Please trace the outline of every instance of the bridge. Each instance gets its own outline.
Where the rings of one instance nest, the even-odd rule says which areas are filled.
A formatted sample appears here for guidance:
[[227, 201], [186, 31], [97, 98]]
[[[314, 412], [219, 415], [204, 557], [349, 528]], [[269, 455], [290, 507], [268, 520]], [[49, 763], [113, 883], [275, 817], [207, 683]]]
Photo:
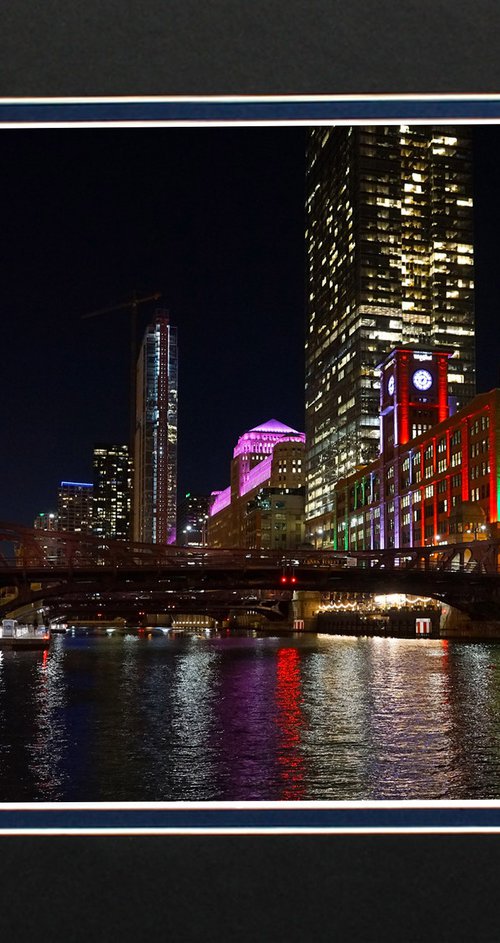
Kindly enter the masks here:
[[[500, 620], [500, 540], [477, 540], [467, 543], [400, 549], [345, 551], [303, 549], [290, 551], [200, 548], [166, 546], [111, 540], [98, 536], [34, 530], [14, 524], [0, 522], [0, 617], [29, 604], [49, 605], [52, 615], [76, 608], [86, 612], [112, 610], [134, 613], [180, 611], [210, 612], [241, 606], [265, 612], [271, 617], [282, 618], [286, 606], [295, 591], [371, 593], [399, 593], [426, 596], [445, 602], [479, 620]], [[274, 596], [263, 603], [262, 593]]]

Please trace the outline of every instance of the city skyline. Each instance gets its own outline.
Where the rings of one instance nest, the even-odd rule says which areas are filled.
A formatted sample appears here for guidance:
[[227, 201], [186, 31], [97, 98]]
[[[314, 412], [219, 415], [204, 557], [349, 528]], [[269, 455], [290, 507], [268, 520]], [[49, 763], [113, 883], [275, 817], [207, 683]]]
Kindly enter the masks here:
[[[91, 322], [80, 321], [89, 310], [126, 301], [132, 291], [162, 291], [162, 300], [179, 329], [179, 491], [206, 492], [224, 487], [232, 444], [242, 432], [275, 414], [292, 427], [303, 428], [304, 251], [304, 160], [306, 132], [300, 129], [279, 129], [9, 132], [4, 155], [10, 194], [5, 231], [6, 278], [3, 291], [7, 345], [18, 354], [4, 368], [2, 423], [9, 427], [17, 474], [6, 465], [1, 482], [2, 517], [30, 524], [38, 511], [52, 509], [59, 480], [91, 480], [92, 448], [97, 441], [127, 441], [128, 420], [128, 326], [122, 312]], [[475, 202], [487, 221], [477, 228], [476, 264], [478, 336], [478, 389], [489, 389], [497, 380], [494, 347], [487, 362], [487, 315], [495, 310], [495, 274], [487, 232], [492, 233], [500, 194], [491, 142], [498, 138], [498, 128], [479, 128], [481, 172], [475, 186], [484, 191]], [[74, 180], [63, 185], [60, 171], [74, 157]], [[142, 314], [141, 331], [153, 311]]]

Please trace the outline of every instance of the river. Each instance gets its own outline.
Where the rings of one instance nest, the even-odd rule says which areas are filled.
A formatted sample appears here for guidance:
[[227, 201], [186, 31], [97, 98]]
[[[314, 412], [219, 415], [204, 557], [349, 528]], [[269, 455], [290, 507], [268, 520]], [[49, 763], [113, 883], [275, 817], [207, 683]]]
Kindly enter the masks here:
[[159, 637], [87, 634], [83, 631], [53, 638], [49, 652], [0, 652], [0, 801], [67, 801], [463, 799], [500, 799], [500, 643], [344, 637], [321, 635], [258, 636], [254, 633], [220, 636], [202, 633]]

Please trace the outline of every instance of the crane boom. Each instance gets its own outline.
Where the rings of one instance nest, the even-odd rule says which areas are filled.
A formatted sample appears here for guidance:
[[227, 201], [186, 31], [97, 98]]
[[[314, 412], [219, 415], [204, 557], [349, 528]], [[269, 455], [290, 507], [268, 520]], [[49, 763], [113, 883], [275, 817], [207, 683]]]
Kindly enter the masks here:
[[138, 298], [134, 298], [129, 301], [120, 304], [99, 309], [95, 311], [82, 315], [82, 319], [86, 319], [100, 315], [113, 312], [119, 310], [127, 309], [143, 303], [157, 300], [161, 297], [161, 293], [158, 292], [151, 295]]
[[[133, 466], [134, 452], [135, 430], [136, 388], [137, 335], [137, 306], [150, 302], [156, 301], [161, 298], [161, 293], [157, 292], [147, 296], [138, 297], [134, 291], [132, 298], [128, 301], [81, 315], [83, 320], [120, 310], [128, 309], [130, 316], [130, 377], [129, 381], [130, 411], [129, 455]], [[133, 537], [133, 504], [134, 476], [132, 476], [131, 495], [130, 495], [132, 506], [130, 536]]]

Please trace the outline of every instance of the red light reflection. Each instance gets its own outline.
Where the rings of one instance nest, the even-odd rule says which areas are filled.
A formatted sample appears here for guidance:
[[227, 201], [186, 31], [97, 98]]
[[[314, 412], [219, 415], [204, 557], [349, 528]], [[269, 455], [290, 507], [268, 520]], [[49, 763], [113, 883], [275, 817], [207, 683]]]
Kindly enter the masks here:
[[298, 651], [293, 648], [282, 648], [277, 653], [277, 681], [276, 696], [278, 712], [277, 721], [281, 742], [278, 759], [282, 771], [283, 789], [282, 800], [298, 800], [304, 797], [304, 759], [300, 752], [301, 738], [301, 729], [304, 723], [300, 704], [300, 659]]

